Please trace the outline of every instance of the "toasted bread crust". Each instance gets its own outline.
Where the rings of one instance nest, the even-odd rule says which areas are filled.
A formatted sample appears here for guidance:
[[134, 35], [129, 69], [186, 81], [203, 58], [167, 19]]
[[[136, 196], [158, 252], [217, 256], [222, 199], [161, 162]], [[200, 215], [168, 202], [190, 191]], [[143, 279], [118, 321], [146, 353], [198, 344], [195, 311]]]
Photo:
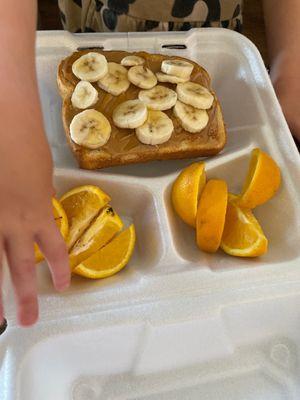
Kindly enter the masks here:
[[[88, 169], [96, 169], [114, 166], [145, 162], [153, 160], [180, 159], [214, 155], [220, 152], [226, 144], [226, 132], [220, 105], [216, 97], [213, 107], [213, 110], [209, 112], [210, 121], [208, 127], [204, 130], [196, 134], [189, 134], [182, 129], [176, 118], [170, 110], [169, 117], [173, 120], [175, 131], [170, 141], [158, 146], [145, 145], [136, 141], [135, 145], [128, 151], [117, 151], [113, 148], [114, 143], [109, 141], [105, 147], [95, 150], [90, 150], [78, 145], [71, 140], [69, 127], [72, 117], [82, 110], [74, 109], [71, 103], [71, 96], [78, 80], [72, 73], [71, 69], [73, 62], [87, 51], [82, 51], [73, 54], [62, 61], [58, 68], [57, 79], [58, 87], [60, 94], [63, 99], [62, 114], [63, 124], [68, 142], [81, 168]], [[210, 79], [208, 73], [201, 67], [194, 62], [193, 80], [202, 84], [210, 89]], [[148, 59], [151, 67], [151, 62], [158, 63], [167, 58], [183, 58], [181, 57], [168, 57], [156, 54], [152, 55], [144, 52], [132, 53]], [[107, 57], [109, 62], [111, 59], [119, 61], [123, 56], [130, 54], [126, 52], [108, 52], [96, 50]], [[122, 135], [122, 130], [115, 127], [110, 116], [107, 115], [114, 129], [115, 140], [117, 135]], [[101, 102], [93, 108], [103, 112]], [[126, 136], [131, 136], [135, 141], [135, 133], [132, 129]], [[111, 97], [110, 102], [117, 101], [113, 96], [104, 94]], [[95, 86], [100, 92], [102, 90]]]

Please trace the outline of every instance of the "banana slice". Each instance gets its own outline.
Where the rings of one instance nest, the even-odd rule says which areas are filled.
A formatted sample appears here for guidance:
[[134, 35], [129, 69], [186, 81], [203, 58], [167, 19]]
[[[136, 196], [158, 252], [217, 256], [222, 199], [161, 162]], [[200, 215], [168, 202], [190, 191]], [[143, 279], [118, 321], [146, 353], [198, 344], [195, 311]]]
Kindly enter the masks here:
[[73, 63], [72, 67], [72, 71], [78, 79], [87, 81], [91, 82], [95, 82], [97, 81], [106, 75], [108, 71], [108, 67], [106, 58], [102, 55], [93, 51], [82, 56]]
[[121, 63], [122, 65], [127, 67], [143, 65], [145, 63], [145, 59], [139, 56], [131, 55], [124, 57], [121, 61]]
[[156, 85], [157, 83], [157, 79], [153, 72], [149, 69], [143, 66], [134, 66], [129, 69], [128, 74], [128, 78], [130, 82], [139, 87], [143, 89], [150, 89]]
[[173, 123], [171, 119], [167, 115], [161, 111], [155, 111], [149, 110], [147, 119], [145, 123], [141, 126], [136, 129], [136, 134], [139, 141], [145, 144], [152, 145], [158, 145], [166, 142], [170, 139], [174, 129]]
[[156, 75], [158, 81], [161, 82], [166, 82], [175, 84], [187, 82], [190, 79], [182, 78], [178, 77], [174, 75], [169, 75], [161, 72], [157, 72]]
[[178, 84], [176, 89], [179, 100], [184, 103], [200, 109], [207, 109], [211, 108], [214, 100], [214, 96], [210, 93], [208, 89], [199, 84], [192, 82], [182, 83]]
[[126, 128], [133, 129], [138, 127], [142, 125], [146, 121], [148, 112], [146, 105], [137, 99], [135, 100], [129, 100], [122, 103], [117, 106], [113, 113], [113, 120], [116, 126], [120, 128]]
[[158, 85], [153, 88], [148, 90], [144, 90], [140, 91], [138, 96], [141, 101], [146, 104], [149, 109], [156, 110], [167, 110], [172, 108], [175, 104], [177, 100], [177, 93], [173, 90], [163, 86]]
[[187, 131], [193, 133], [198, 133], [207, 126], [209, 119], [208, 114], [206, 110], [202, 110], [189, 105], [185, 104], [180, 101], [177, 101], [174, 108], [174, 112], [175, 116], [179, 119], [182, 127]]
[[98, 86], [102, 89], [111, 94], [117, 96], [127, 91], [130, 85], [128, 78], [128, 72], [126, 68], [119, 64], [112, 62], [108, 62], [108, 72], [103, 78], [98, 81]]
[[186, 79], [188, 80], [189, 79], [194, 67], [193, 64], [190, 63], [186, 61], [178, 59], [172, 59], [170, 60], [164, 60], [161, 65], [161, 71], [164, 73], [176, 76], [180, 78]]
[[101, 113], [93, 109], [88, 109], [74, 116], [74, 117], [70, 125], [70, 131], [71, 139], [77, 144], [84, 147], [91, 149], [96, 149], [106, 144], [110, 138], [111, 130], [111, 126], [109, 122], [105, 116]]
[[80, 81], [76, 86], [72, 95], [71, 100], [73, 106], [80, 109], [85, 109], [92, 106], [93, 105], [98, 101], [98, 93], [97, 91], [90, 82], [84, 81]]

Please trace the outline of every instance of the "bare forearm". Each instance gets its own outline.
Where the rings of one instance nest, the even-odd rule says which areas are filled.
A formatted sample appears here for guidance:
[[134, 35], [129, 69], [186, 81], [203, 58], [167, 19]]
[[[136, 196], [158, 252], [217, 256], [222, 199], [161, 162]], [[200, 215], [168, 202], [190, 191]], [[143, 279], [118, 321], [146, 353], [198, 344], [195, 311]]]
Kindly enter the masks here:
[[0, 15], [0, 47], [1, 51], [0, 70], [1, 87], [18, 92], [18, 89], [25, 87], [30, 89], [29, 95], [36, 94], [35, 61], [34, 55], [35, 41], [36, 17], [36, 0], [1, 0], [2, 10], [6, 10]]
[[271, 62], [271, 78], [281, 106], [291, 130], [295, 137], [300, 141], [300, 124], [299, 109], [300, 87], [300, 53], [299, 49], [300, 31], [300, 0], [263, 0], [264, 6], [267, 35], [268, 45]]
[[293, 74], [296, 69], [299, 70], [300, 56], [299, 46], [300, 34], [300, 26], [299, 22], [300, 18], [300, 0], [263, 0], [264, 7], [266, 27], [268, 46], [271, 62], [271, 66], [275, 67], [277, 63], [284, 62], [289, 74]]
[[0, 109], [3, 116], [3, 125], [1, 131], [1, 142], [5, 144], [0, 151], [2, 160], [9, 156], [5, 148], [22, 148], [23, 152], [33, 153], [33, 148], [32, 143], [35, 142], [35, 154], [38, 148], [50, 159], [48, 152], [48, 148], [44, 134], [42, 116], [39, 99], [35, 66], [35, 42], [36, 20], [37, 9], [36, 4], [36, 0], [1, 0], [2, 10], [6, 10], [0, 15], [0, 48], [1, 52], [0, 65]]

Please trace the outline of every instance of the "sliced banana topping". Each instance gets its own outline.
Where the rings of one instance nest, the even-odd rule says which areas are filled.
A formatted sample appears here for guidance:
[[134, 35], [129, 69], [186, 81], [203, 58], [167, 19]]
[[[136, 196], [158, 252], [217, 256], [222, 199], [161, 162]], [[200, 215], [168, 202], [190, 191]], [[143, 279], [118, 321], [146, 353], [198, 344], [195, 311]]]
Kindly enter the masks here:
[[145, 59], [139, 56], [131, 55], [127, 56], [125, 56], [121, 61], [121, 63], [122, 65], [127, 67], [143, 65], [145, 63]]
[[172, 59], [170, 60], [164, 60], [161, 65], [161, 71], [164, 73], [176, 76], [180, 78], [186, 79], [188, 80], [189, 79], [194, 67], [193, 64], [190, 63], [186, 61], [178, 59]]
[[173, 123], [171, 119], [167, 115], [161, 111], [155, 111], [149, 110], [147, 119], [145, 123], [141, 126], [136, 129], [136, 134], [139, 141], [145, 144], [152, 145], [158, 145], [166, 142], [170, 139], [174, 129]]
[[187, 82], [189, 79], [177, 77], [178, 76], [166, 74], [162, 72], [157, 72], [156, 75], [158, 81], [160, 82], [164, 82], [176, 84], [181, 83]]
[[116, 126], [120, 128], [127, 128], [132, 129], [136, 128], [140, 126], [144, 123], [147, 118], [148, 111], [146, 105], [137, 99], [135, 100], [129, 100], [122, 103], [117, 106], [113, 113], [113, 120]]
[[127, 91], [130, 85], [128, 78], [128, 72], [126, 68], [119, 64], [112, 62], [108, 62], [108, 72], [103, 78], [98, 81], [98, 86], [102, 89], [111, 94], [117, 96]]
[[134, 66], [129, 69], [128, 74], [128, 78], [130, 82], [139, 87], [143, 89], [150, 89], [156, 85], [157, 83], [157, 79], [153, 72], [149, 69], [143, 66]]
[[93, 86], [90, 82], [84, 81], [80, 81], [76, 86], [72, 95], [71, 100], [73, 106], [80, 109], [85, 109], [92, 106], [93, 105], [98, 101], [98, 92]]
[[87, 81], [91, 82], [95, 82], [102, 78], [106, 75], [108, 71], [108, 67], [106, 58], [101, 54], [95, 52], [91, 52], [82, 56], [74, 62], [72, 66], [72, 70], [74, 74], [78, 79]]
[[199, 84], [192, 82], [182, 83], [178, 84], [176, 89], [179, 100], [184, 103], [200, 109], [207, 109], [211, 108], [214, 100], [214, 96], [210, 93], [208, 89]]
[[163, 86], [158, 85], [153, 88], [148, 90], [141, 90], [138, 96], [141, 101], [145, 103], [148, 108], [154, 110], [162, 110], [160, 111], [171, 109], [175, 104], [177, 100], [177, 93], [173, 90]]
[[179, 119], [182, 127], [187, 131], [193, 133], [198, 133], [207, 126], [209, 119], [208, 114], [206, 110], [202, 110], [189, 105], [185, 104], [180, 101], [177, 101], [174, 108], [174, 112], [175, 116]]
[[70, 125], [70, 131], [71, 139], [77, 144], [84, 147], [91, 149], [95, 149], [99, 148], [107, 143], [110, 137], [111, 131], [111, 126], [108, 120], [102, 113], [97, 111], [93, 109], [88, 109], [74, 116], [74, 117]]

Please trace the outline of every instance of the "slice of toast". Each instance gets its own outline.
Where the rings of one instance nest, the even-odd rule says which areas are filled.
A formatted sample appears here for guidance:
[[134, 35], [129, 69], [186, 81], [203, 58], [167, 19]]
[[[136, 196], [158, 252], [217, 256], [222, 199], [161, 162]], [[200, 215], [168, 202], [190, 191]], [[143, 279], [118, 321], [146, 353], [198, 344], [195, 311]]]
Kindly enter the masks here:
[[[222, 150], [226, 142], [226, 132], [220, 105], [216, 95], [212, 108], [208, 110], [209, 118], [209, 123], [200, 133], [189, 133], [183, 129], [171, 110], [165, 111], [172, 120], [174, 125], [174, 132], [170, 140], [160, 145], [155, 146], [142, 144], [137, 138], [134, 130], [117, 128], [114, 124], [112, 118], [113, 111], [117, 105], [124, 101], [137, 98], [140, 89], [132, 84], [126, 92], [116, 97], [107, 93], [98, 87], [97, 83], [92, 83], [99, 93], [99, 100], [92, 108], [102, 112], [110, 121], [112, 128], [111, 136], [107, 144], [97, 150], [91, 150], [78, 145], [71, 140], [69, 128], [72, 118], [82, 110], [72, 107], [71, 98], [74, 88], [79, 81], [72, 72], [72, 64], [81, 56], [92, 50], [84, 50], [72, 54], [59, 64], [57, 77], [58, 87], [63, 100], [62, 113], [63, 123], [66, 135], [71, 148], [77, 159], [80, 167], [86, 169], [94, 169], [133, 163], [140, 163], [155, 160], [175, 159], [214, 155]], [[182, 58], [142, 52], [131, 53], [143, 57], [146, 61], [145, 65], [154, 72], [160, 71], [161, 63], [164, 59]], [[212, 91], [210, 84], [210, 78], [207, 72], [197, 63], [187, 60], [195, 65], [190, 80], [200, 84]], [[120, 63], [123, 58], [130, 53], [124, 51], [109, 51], [93, 50], [105, 55], [108, 61]], [[162, 85], [175, 89], [176, 85], [165, 83], [158, 83]]]

